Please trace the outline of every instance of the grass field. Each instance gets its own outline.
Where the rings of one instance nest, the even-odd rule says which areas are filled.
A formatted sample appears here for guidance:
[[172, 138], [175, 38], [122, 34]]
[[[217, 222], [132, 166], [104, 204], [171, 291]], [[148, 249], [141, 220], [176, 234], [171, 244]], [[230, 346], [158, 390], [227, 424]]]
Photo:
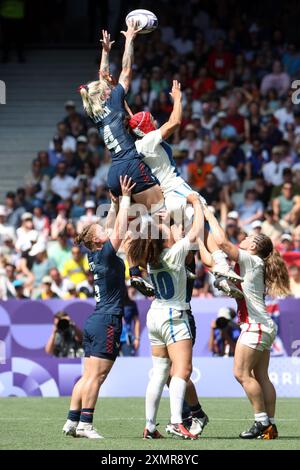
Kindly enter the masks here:
[[[104, 398], [99, 400], [95, 417], [95, 426], [106, 438], [100, 441], [91, 441], [62, 436], [61, 430], [64, 423], [69, 403], [69, 398], [0, 398], [0, 449], [29, 449], [70, 450], [74, 449], [119, 450], [182, 450], [247, 449], [251, 450], [300, 449], [300, 399], [278, 399], [277, 422], [280, 438], [273, 441], [243, 441], [237, 437], [240, 431], [246, 429], [251, 422], [251, 412], [250, 407], [246, 399], [234, 399], [222, 398], [202, 400], [203, 407], [211, 419], [203, 434], [197, 441], [185, 441], [169, 438], [156, 441], [145, 441], [140, 438], [144, 425], [144, 400], [137, 398], [126, 399]], [[162, 399], [158, 420], [161, 424], [159, 428], [164, 434], [164, 426], [168, 422], [169, 410], [169, 403], [167, 399]]]

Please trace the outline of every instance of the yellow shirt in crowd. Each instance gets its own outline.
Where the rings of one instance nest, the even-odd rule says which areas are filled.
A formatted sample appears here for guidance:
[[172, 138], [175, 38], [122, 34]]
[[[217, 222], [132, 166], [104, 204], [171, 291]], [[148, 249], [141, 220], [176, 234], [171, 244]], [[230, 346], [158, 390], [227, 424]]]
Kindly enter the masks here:
[[76, 285], [86, 280], [86, 273], [89, 269], [88, 261], [86, 255], [78, 262], [76, 261], [72, 258], [66, 261], [61, 272], [62, 276], [69, 279], [70, 281]]

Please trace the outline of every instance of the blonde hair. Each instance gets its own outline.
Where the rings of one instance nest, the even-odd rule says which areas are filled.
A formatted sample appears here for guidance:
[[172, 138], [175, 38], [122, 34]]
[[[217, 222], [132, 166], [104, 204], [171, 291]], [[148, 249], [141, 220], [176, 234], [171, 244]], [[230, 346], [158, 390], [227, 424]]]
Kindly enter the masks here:
[[102, 79], [97, 81], [92, 82], [87, 85], [81, 86], [79, 91], [83, 102], [83, 106], [87, 114], [92, 118], [98, 115], [103, 113], [103, 110], [105, 101], [101, 98], [105, 90], [110, 87], [109, 83], [105, 80]]
[[85, 247], [91, 251], [93, 250], [94, 246], [94, 241], [93, 243], [94, 235], [94, 228], [95, 224], [93, 223], [88, 225], [81, 231], [81, 233], [76, 236], [74, 242], [76, 246], [80, 246], [83, 243]]

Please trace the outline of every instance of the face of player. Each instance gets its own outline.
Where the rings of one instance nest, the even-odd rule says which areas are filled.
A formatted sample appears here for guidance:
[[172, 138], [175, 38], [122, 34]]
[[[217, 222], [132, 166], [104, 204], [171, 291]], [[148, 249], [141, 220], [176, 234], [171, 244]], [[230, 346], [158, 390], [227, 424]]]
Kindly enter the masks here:
[[239, 248], [247, 251], [251, 252], [255, 251], [256, 247], [256, 243], [254, 242], [255, 236], [256, 235], [250, 235], [252, 236], [248, 236], [240, 243]]
[[101, 94], [101, 98], [103, 101], [107, 101], [109, 98], [112, 92], [112, 88], [107, 86], [103, 91], [102, 96]]

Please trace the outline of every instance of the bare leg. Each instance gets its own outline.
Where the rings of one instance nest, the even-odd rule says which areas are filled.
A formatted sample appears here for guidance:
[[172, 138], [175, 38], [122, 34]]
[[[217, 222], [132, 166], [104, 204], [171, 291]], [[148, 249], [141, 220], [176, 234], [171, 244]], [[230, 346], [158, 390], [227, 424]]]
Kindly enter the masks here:
[[255, 414], [266, 412], [263, 390], [259, 382], [251, 373], [262, 359], [262, 352], [256, 350], [242, 344], [238, 340], [235, 352], [234, 361], [234, 375], [237, 381], [242, 385], [252, 405]]
[[156, 185], [140, 193], [134, 194], [132, 196], [133, 200], [138, 204], [142, 204], [142, 205], [146, 206], [147, 210], [151, 212], [151, 206], [157, 205], [157, 207], [160, 203], [162, 207], [164, 203], [164, 198], [161, 190], [159, 185]]
[[255, 378], [259, 383], [262, 389], [263, 393], [264, 401], [267, 415], [272, 418], [275, 416], [276, 396], [276, 392], [274, 387], [272, 383], [269, 378], [268, 371], [270, 355], [269, 351], [265, 350], [265, 351], [261, 353], [261, 357], [259, 361], [253, 370]]
[[89, 373], [81, 387], [82, 399], [82, 408], [94, 408], [96, 404], [99, 392], [101, 386], [104, 382], [114, 363], [113, 361], [105, 359], [94, 357], [90, 357], [89, 367], [90, 365]]

